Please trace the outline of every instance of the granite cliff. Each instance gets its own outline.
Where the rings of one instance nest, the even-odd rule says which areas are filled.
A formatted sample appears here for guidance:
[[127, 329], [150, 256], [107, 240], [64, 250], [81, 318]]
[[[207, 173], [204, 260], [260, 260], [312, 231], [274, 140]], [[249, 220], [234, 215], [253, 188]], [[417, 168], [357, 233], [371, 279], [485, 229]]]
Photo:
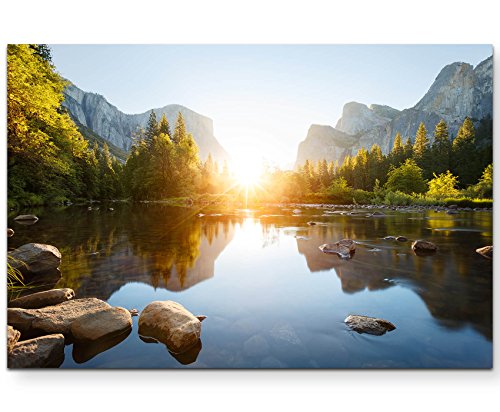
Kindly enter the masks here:
[[[145, 127], [151, 110], [138, 114], [125, 114], [106, 100], [102, 95], [86, 92], [71, 83], [64, 91], [65, 99], [63, 103], [75, 121], [93, 132], [109, 143], [125, 151], [129, 150], [133, 142], [132, 135], [138, 128]], [[221, 162], [229, 159], [227, 153], [214, 136], [213, 129], [213, 121], [209, 118], [195, 112], [181, 105], [173, 104], [153, 109], [158, 119], [165, 114], [173, 129], [178, 112], [181, 112], [184, 117], [188, 132], [192, 134], [199, 148], [201, 160], [205, 160], [210, 152], [214, 160]]]
[[491, 56], [473, 68], [470, 64], [458, 62], [447, 65], [440, 72], [427, 92], [415, 106], [401, 111], [382, 105], [367, 105], [356, 102], [347, 103], [344, 107], [342, 115], [335, 127], [314, 125], [310, 126], [306, 139], [299, 144], [295, 166], [300, 166], [308, 159], [314, 161], [323, 159], [341, 162], [346, 155], [355, 155], [361, 146], [368, 149], [374, 144], [378, 144], [386, 155], [391, 150], [396, 133], [400, 132], [404, 139], [410, 137], [413, 141], [420, 122], [424, 122], [432, 142], [432, 133], [436, 124], [443, 118], [449, 126], [450, 134], [453, 138], [467, 115], [477, 122], [488, 115], [493, 117], [493, 57]]

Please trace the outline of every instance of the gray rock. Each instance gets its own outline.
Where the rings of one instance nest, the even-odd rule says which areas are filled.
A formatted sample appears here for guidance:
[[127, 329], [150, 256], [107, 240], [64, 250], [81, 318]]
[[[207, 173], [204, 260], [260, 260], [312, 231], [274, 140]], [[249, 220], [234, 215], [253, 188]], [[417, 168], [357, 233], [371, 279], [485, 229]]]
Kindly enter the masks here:
[[481, 248], [475, 249], [477, 250], [475, 251], [484, 257], [491, 259], [493, 258], [493, 246], [486, 246]]
[[10, 353], [18, 341], [20, 337], [20, 332], [16, 330], [10, 326], [8, 326], [7, 329], [7, 345], [8, 353]]
[[323, 253], [336, 254], [340, 257], [345, 259], [349, 259], [355, 253], [356, 245], [354, 241], [350, 239], [343, 239], [337, 242], [320, 245], [319, 248]]
[[42, 307], [55, 305], [74, 298], [75, 294], [73, 290], [69, 288], [64, 288], [62, 289], [54, 289], [35, 293], [12, 300], [8, 304], [9, 309], [10, 308], [37, 309]]
[[61, 333], [67, 337], [71, 336], [70, 331], [71, 325], [74, 321], [87, 314], [98, 312], [111, 307], [107, 302], [94, 298], [85, 298], [83, 299], [73, 299], [53, 306], [49, 306], [39, 309], [32, 309], [10, 308], [7, 311], [7, 323], [20, 331], [23, 337], [28, 337], [39, 336], [47, 334]]
[[37, 216], [33, 215], [18, 215], [18, 216], [14, 218], [14, 220], [19, 222], [22, 221], [35, 221], [35, 222], [39, 220], [39, 219]]
[[28, 243], [8, 253], [9, 261], [13, 268], [19, 270], [24, 275], [44, 275], [48, 273], [57, 272], [61, 262], [61, 254], [57, 248], [50, 245], [34, 243]]
[[170, 352], [177, 354], [185, 352], [196, 344], [200, 338], [201, 332], [201, 322], [180, 304], [172, 301], [155, 301], [146, 306], [139, 316], [139, 333], [141, 336], [153, 338], [165, 344]]
[[412, 243], [411, 247], [413, 251], [417, 254], [430, 254], [435, 253], [438, 249], [438, 247], [433, 243], [429, 241], [423, 240], [417, 240]]
[[382, 319], [364, 316], [356, 315], [349, 315], [344, 321], [351, 329], [359, 333], [365, 333], [379, 336], [384, 334], [388, 331], [391, 331], [397, 328], [393, 324], [386, 320]]
[[127, 309], [120, 307], [110, 307], [94, 312], [88, 313], [80, 317], [71, 323], [70, 330], [71, 335], [75, 341], [80, 342], [96, 341], [100, 340], [113, 338], [131, 330], [132, 326], [132, 318], [130, 313]]
[[8, 368], [36, 368], [59, 367], [64, 359], [64, 344], [65, 340], [63, 334], [54, 334], [19, 342], [18, 342], [8, 356]]
[[397, 236], [395, 240], [401, 242], [406, 242], [408, 239], [404, 236]]

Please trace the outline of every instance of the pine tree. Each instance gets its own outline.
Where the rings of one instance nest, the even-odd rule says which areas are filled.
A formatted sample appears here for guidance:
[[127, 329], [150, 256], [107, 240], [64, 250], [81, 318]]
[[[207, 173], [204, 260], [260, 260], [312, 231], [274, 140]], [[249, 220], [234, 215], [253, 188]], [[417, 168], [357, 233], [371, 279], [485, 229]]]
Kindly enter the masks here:
[[414, 159], [417, 163], [422, 162], [424, 158], [428, 151], [429, 141], [427, 137], [427, 131], [425, 126], [423, 122], [421, 122], [417, 131], [415, 139], [415, 142], [413, 146], [413, 155]]
[[439, 123], [436, 125], [434, 133], [434, 141], [431, 148], [431, 168], [432, 172], [436, 174], [440, 174], [446, 172], [450, 167], [450, 160], [451, 142], [449, 138], [448, 128], [446, 123], [442, 118]]
[[470, 118], [466, 117], [455, 138], [452, 145], [452, 168], [453, 174], [457, 176], [462, 186], [466, 186], [474, 184], [481, 175], [483, 166], [481, 165], [475, 143], [475, 131], [474, 126]]
[[179, 144], [186, 137], [187, 133], [185, 125], [184, 119], [181, 112], [178, 112], [178, 114], [174, 131], [172, 138], [172, 141], [177, 144]]
[[404, 147], [404, 161], [413, 157], [413, 146], [410, 137], [407, 137]]
[[396, 167], [400, 165], [404, 160], [404, 149], [401, 134], [397, 131], [395, 138], [392, 150], [390, 154], [390, 158], [391, 164], [395, 165]]
[[158, 135], [158, 124], [156, 116], [154, 110], [151, 110], [147, 125], [145, 132], [145, 138], [146, 142], [150, 147], [151, 145], [154, 137]]
[[162, 116], [160, 122], [158, 126], [158, 134], [163, 134], [170, 137], [171, 139], [171, 135], [169, 123], [167, 118], [165, 114], [162, 114]]

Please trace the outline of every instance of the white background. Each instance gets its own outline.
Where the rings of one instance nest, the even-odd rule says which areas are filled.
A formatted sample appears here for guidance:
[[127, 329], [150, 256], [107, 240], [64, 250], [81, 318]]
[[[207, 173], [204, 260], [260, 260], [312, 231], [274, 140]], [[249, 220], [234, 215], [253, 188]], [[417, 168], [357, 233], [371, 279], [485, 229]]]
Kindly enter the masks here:
[[[410, 2], [396, 1], [355, 0], [338, 2], [309, 0], [295, 1], [178, 0], [174, 2], [87, 0], [83, 2], [19, 0], [2, 3], [0, 27], [3, 62], [0, 75], [2, 99], [5, 103], [5, 60], [7, 43], [486, 43], [499, 44], [498, 13], [492, 2], [478, 0], [445, 2], [422, 0]], [[118, 411], [129, 410], [174, 409], [191, 410], [209, 408], [219, 411], [290, 410], [323, 410], [418, 411], [422, 409], [458, 411], [467, 410], [491, 410], [500, 404], [500, 382], [498, 370], [486, 371], [64, 371], [7, 371], [5, 355], [1, 357], [0, 373], [3, 410], [76, 410], [91, 409]], [[6, 227], [6, 131], [6, 113], [4, 108], [0, 113], [0, 126], [3, 148], [0, 156], [1, 184], [0, 214]], [[6, 325], [5, 311], [0, 311], [0, 324]], [[498, 110], [495, 110], [495, 130], [498, 130]], [[6, 307], [4, 290], [0, 307]], [[495, 292], [495, 315], [499, 298]], [[495, 108], [498, 108], [498, 93], [495, 93]], [[496, 315], [494, 329], [498, 331], [498, 319]]]

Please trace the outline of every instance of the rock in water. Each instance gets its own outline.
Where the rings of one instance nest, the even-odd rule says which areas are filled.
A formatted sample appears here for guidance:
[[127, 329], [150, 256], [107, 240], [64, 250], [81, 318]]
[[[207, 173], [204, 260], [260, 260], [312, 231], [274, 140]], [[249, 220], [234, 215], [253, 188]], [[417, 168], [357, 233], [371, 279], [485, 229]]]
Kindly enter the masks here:
[[69, 288], [64, 288], [62, 289], [54, 289], [46, 291], [40, 292], [25, 296], [12, 300], [8, 303], [8, 307], [12, 308], [35, 309], [55, 305], [74, 298], [75, 294], [73, 290]]
[[130, 313], [127, 309], [120, 307], [105, 308], [99, 311], [89, 313], [82, 316], [77, 319], [71, 324], [70, 331], [71, 335], [75, 341], [83, 342], [86, 341], [95, 341], [114, 337], [122, 334], [128, 331], [132, 328], [132, 318]]
[[491, 259], [493, 258], [493, 246], [486, 246], [481, 248], [475, 249], [477, 250], [475, 251], [484, 257]]
[[7, 235], [8, 237], [12, 237], [15, 233], [13, 229], [9, 228], [7, 228]]
[[436, 252], [438, 248], [435, 244], [429, 241], [423, 240], [417, 240], [412, 243], [411, 247], [414, 252], [418, 255], [432, 254]]
[[198, 343], [201, 333], [201, 322], [197, 318], [178, 303], [171, 301], [155, 301], [146, 306], [139, 316], [139, 333], [141, 336], [153, 338], [165, 344], [170, 352], [175, 353], [181, 353], [186, 351]]
[[8, 253], [9, 261], [13, 268], [19, 270], [24, 275], [42, 275], [58, 271], [61, 261], [61, 254], [57, 248], [51, 245], [32, 243], [28, 243]]
[[19, 342], [18, 342], [8, 356], [8, 368], [34, 368], [59, 367], [64, 359], [64, 336], [61, 334], [54, 334]]
[[320, 245], [319, 248], [323, 253], [337, 254], [340, 258], [349, 259], [354, 253], [356, 248], [356, 244], [353, 240], [349, 239], [343, 239], [338, 242]]
[[365, 333], [379, 336], [384, 334], [388, 331], [391, 331], [397, 328], [393, 324], [386, 320], [382, 319], [364, 316], [356, 315], [349, 315], [344, 321], [351, 329], [359, 333]]
[[20, 332], [16, 330], [10, 326], [8, 326], [7, 329], [7, 345], [8, 353], [10, 353], [16, 344], [20, 337]]
[[406, 242], [408, 239], [404, 236], [397, 236], [396, 239], [396, 241], [402, 242]]
[[112, 307], [109, 304], [101, 300], [94, 298], [85, 298], [83, 299], [75, 299], [69, 300], [54, 306], [49, 306], [39, 309], [31, 309], [9, 308], [7, 311], [7, 323], [20, 331], [23, 337], [33, 337], [48, 334], [60, 333], [70, 338], [70, 328], [72, 323], [84, 315], [101, 311]]
[[33, 215], [20, 215], [14, 218], [14, 220], [18, 222], [28, 221], [33, 223], [39, 220], [37, 216]]

